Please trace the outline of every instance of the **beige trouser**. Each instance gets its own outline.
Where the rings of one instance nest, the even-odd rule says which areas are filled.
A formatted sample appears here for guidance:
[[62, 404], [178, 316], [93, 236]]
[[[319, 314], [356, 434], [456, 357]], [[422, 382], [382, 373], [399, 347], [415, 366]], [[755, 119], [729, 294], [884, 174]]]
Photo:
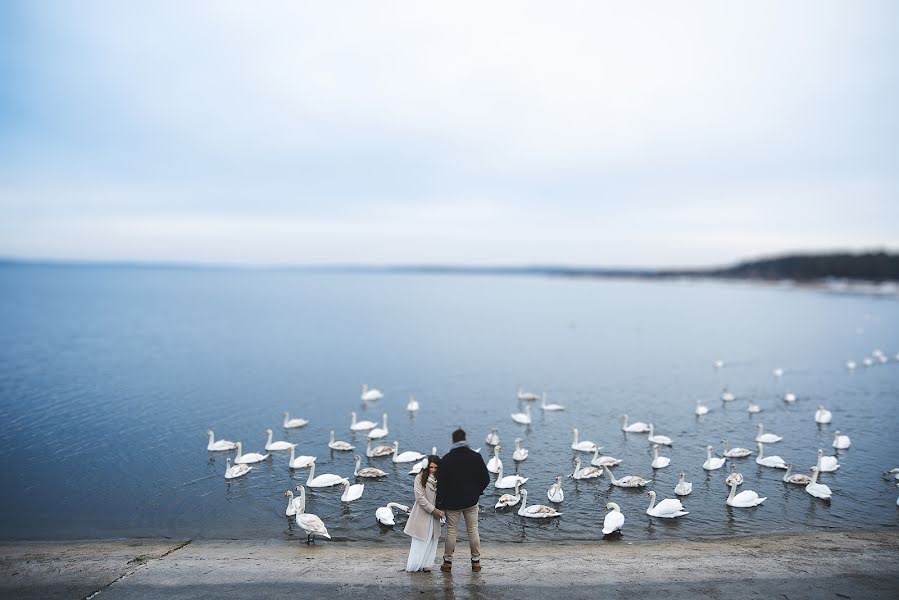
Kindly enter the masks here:
[[446, 510], [445, 514], [447, 526], [447, 531], [445, 541], [444, 561], [451, 563], [456, 544], [460, 514], [464, 517], [470, 546], [471, 560], [475, 561], [479, 560], [480, 554], [480, 542], [478, 530], [478, 521], [479, 505], [460, 510]]

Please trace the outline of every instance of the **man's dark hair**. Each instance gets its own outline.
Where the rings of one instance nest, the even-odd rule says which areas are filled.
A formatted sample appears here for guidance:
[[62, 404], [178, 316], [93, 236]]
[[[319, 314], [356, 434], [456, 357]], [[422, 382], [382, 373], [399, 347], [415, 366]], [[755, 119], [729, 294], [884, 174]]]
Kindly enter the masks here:
[[452, 433], [452, 442], [455, 443], [466, 439], [466, 434], [464, 430], [459, 428]]

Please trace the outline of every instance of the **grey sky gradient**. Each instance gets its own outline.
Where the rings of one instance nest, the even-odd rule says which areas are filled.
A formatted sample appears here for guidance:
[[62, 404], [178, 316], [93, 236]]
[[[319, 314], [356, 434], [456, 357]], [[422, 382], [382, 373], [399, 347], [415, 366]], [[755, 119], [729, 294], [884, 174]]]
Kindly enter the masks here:
[[899, 247], [899, 2], [642, 2], [481, 3], [119, 2], [38, 1], [0, 4], [0, 256], [30, 258], [298, 264], [355, 263], [559, 264], [613, 266], [699, 266], [789, 251]]

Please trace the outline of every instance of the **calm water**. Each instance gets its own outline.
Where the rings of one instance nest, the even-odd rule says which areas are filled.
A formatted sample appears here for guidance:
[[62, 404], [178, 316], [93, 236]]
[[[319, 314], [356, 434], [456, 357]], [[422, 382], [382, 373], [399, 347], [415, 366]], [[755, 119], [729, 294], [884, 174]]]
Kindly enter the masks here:
[[[480, 447], [490, 426], [498, 426], [509, 471], [514, 437], [521, 436], [531, 455], [521, 466], [532, 501], [543, 502], [555, 475], [572, 473], [571, 428], [604, 446], [604, 452], [624, 460], [615, 473], [652, 477], [660, 498], [671, 497], [681, 469], [695, 488], [683, 501], [690, 515], [673, 521], [648, 518], [646, 494], [611, 487], [606, 478], [580, 482], [564, 479], [563, 518], [537, 523], [491, 508], [498, 493], [491, 487], [482, 499], [482, 535], [489, 540], [597, 539], [607, 500], [619, 503], [627, 518], [624, 534], [630, 539], [722, 535], [832, 527], [897, 526], [896, 487], [881, 474], [899, 464], [895, 438], [899, 392], [899, 301], [734, 284], [565, 280], [543, 278], [319, 274], [280, 272], [17, 266], [0, 266], [0, 450], [3, 454], [0, 536], [5, 539], [60, 539], [129, 536], [236, 538], [303, 538], [284, 512], [283, 492], [305, 481], [307, 471], [289, 471], [285, 452], [229, 484], [223, 478], [227, 453], [207, 453], [207, 430], [244, 442], [245, 451], [262, 451], [266, 427], [318, 458], [317, 472], [352, 476], [352, 453], [331, 453], [326, 446], [329, 429], [363, 446], [364, 437], [349, 432], [350, 410], [371, 421], [388, 412], [390, 435], [405, 450], [448, 450], [450, 430], [461, 424]], [[766, 448], [807, 470], [820, 447], [829, 453], [836, 428], [852, 437], [852, 448], [839, 454], [841, 469], [820, 479], [835, 491], [829, 505], [781, 481], [782, 471], [757, 467], [752, 458], [736, 460], [749, 488], [769, 498], [759, 509], [726, 508], [725, 470], [704, 472], [705, 446], [727, 437], [733, 445], [752, 447], [758, 422], [786, 439]], [[367, 482], [363, 499], [348, 505], [339, 502], [340, 488], [311, 491], [307, 509], [321, 516], [336, 539], [407, 542], [400, 529], [384, 530], [375, 523], [374, 510], [390, 501], [412, 503], [410, 465], [394, 466], [389, 459], [364, 460], [390, 472], [385, 481]], [[675, 439], [671, 467], [653, 472], [646, 436], [621, 433], [620, 416], [625, 412]], [[565, 412], [543, 414], [535, 405], [533, 426], [516, 426], [508, 415], [520, 409], [514, 393], [520, 384], [568, 407]], [[386, 398], [366, 406], [358, 398], [362, 382], [381, 388]], [[280, 427], [283, 410], [312, 421], [306, 428], [287, 431]], [[818, 402], [833, 410], [833, 424], [818, 427], [812, 419]], [[860, 362], [878, 347], [891, 362], [867, 369]], [[696, 399], [706, 400], [712, 413], [699, 419], [693, 413]], [[404, 409], [410, 392], [422, 403], [414, 417]], [[719, 398], [726, 385], [739, 400], [724, 405]], [[748, 415], [746, 398], [761, 404], [763, 413]], [[780, 400], [787, 389], [800, 395], [793, 405]], [[861, 364], [855, 373], [844, 368], [848, 358]], [[787, 371], [780, 380], [771, 375], [775, 366]], [[722, 370], [712, 368], [718, 357], [728, 362]]]

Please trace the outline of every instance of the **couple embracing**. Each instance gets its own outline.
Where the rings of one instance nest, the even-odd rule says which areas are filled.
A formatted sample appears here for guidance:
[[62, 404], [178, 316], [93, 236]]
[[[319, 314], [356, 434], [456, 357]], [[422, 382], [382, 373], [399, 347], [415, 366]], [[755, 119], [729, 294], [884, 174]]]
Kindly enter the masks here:
[[472, 571], [480, 571], [480, 542], [478, 528], [479, 497], [490, 482], [489, 473], [481, 455], [469, 448], [465, 432], [460, 428], [452, 433], [452, 448], [442, 459], [435, 455], [428, 456], [428, 465], [414, 481], [415, 502], [404, 531], [413, 538], [405, 571], [429, 571], [435, 560], [439, 537], [441, 519], [446, 518], [447, 528], [443, 560], [441, 571], [451, 572], [460, 516], [464, 518], [470, 546]]

